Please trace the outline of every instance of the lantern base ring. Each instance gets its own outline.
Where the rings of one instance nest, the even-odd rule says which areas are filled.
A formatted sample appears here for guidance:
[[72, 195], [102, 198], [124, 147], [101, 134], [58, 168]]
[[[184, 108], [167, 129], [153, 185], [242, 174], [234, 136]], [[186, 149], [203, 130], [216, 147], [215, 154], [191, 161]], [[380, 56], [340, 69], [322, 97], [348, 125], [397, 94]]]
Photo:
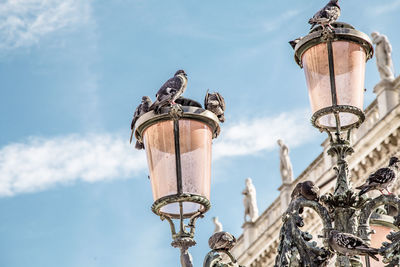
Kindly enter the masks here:
[[194, 215], [199, 212], [203, 214], [211, 208], [211, 204], [209, 200], [205, 197], [200, 195], [190, 194], [176, 194], [174, 195], [169, 195], [158, 199], [154, 202], [152, 206], [152, 210], [156, 215], [169, 217], [173, 219], [179, 219], [181, 215], [177, 214], [171, 214], [162, 212], [160, 209], [169, 204], [183, 202], [190, 202], [200, 204], [201, 208], [197, 211], [192, 213], [187, 214], [183, 214], [183, 218], [190, 218]]
[[[330, 132], [335, 131], [346, 130], [350, 130], [354, 128], [358, 128], [365, 120], [365, 116], [364, 112], [360, 109], [356, 107], [348, 105], [336, 105], [321, 109], [315, 112], [312, 117], [311, 120], [312, 125], [322, 131], [328, 131]], [[349, 113], [354, 115], [359, 119], [355, 122], [347, 125], [342, 125], [330, 126], [320, 124], [319, 119], [324, 116], [332, 114], [334, 116], [341, 113]]]

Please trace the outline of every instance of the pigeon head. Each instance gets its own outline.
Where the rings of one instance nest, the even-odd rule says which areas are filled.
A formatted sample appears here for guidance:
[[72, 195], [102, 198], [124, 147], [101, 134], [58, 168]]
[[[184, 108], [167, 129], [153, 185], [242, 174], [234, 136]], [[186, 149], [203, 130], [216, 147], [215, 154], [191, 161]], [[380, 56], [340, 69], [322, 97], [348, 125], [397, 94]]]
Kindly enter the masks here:
[[399, 162], [400, 162], [400, 160], [396, 157], [391, 157], [390, 159], [389, 166], [392, 166]]
[[150, 101], [150, 98], [147, 96], [143, 96], [142, 98], [142, 102], [145, 102]]
[[329, 4], [335, 6], [339, 7], [338, 1], [340, 0], [330, 0]]
[[174, 76], [178, 76], [176, 75], [183, 74], [186, 78], [187, 75], [184, 70], [178, 70], [175, 74]]

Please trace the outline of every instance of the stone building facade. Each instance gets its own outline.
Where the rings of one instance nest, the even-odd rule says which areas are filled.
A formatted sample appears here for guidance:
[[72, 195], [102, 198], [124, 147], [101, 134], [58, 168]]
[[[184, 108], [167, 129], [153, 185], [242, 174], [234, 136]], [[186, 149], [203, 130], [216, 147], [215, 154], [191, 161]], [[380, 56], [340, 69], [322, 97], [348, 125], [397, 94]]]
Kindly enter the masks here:
[[[390, 157], [395, 155], [400, 156], [400, 103], [399, 99], [400, 91], [400, 76], [390, 81], [381, 81], [375, 86], [374, 91], [377, 97], [365, 110], [366, 119], [359, 129], [353, 131], [351, 138], [355, 153], [348, 158], [349, 167], [353, 188], [363, 183], [370, 173], [381, 167], [387, 166]], [[243, 226], [243, 233], [238, 239], [237, 245], [233, 249], [233, 254], [237, 257], [239, 264], [250, 267], [273, 267], [279, 243], [279, 234], [282, 223], [281, 214], [287, 207], [291, 192], [297, 183], [310, 180], [320, 187], [321, 195], [333, 191], [336, 181], [336, 176], [333, 168], [336, 161], [326, 153], [329, 147], [329, 140], [322, 143], [323, 151], [290, 185], [285, 184], [280, 187], [280, 196], [253, 222], [246, 222]], [[310, 210], [306, 210], [304, 216], [305, 225], [301, 230], [309, 232], [313, 235], [316, 241], [322, 227], [322, 222], [317, 214]], [[400, 195], [400, 181], [392, 189], [395, 194]], [[376, 196], [380, 193], [372, 192], [370, 196]]]

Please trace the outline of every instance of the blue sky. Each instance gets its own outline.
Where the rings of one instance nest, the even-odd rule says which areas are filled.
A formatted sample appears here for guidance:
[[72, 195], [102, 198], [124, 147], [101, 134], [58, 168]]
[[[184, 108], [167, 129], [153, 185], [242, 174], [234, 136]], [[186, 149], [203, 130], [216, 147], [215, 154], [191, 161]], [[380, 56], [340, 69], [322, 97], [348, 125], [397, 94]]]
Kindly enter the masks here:
[[[150, 211], [152, 198], [144, 152], [129, 147], [130, 123], [133, 111], [144, 94], [153, 97], [160, 85], [181, 67], [189, 74], [189, 84], [185, 96], [202, 102], [207, 89], [220, 91], [227, 102], [226, 120], [219, 138], [214, 142], [211, 199], [213, 207], [198, 224], [196, 238], [198, 245], [191, 250], [198, 267], [208, 250], [207, 241], [213, 230], [212, 217], [218, 215], [226, 230], [238, 236], [243, 222], [242, 192], [246, 177], [251, 177], [256, 187], [259, 208], [262, 212], [278, 195], [280, 181], [277, 139], [282, 138], [289, 146], [296, 176], [321, 152], [320, 144], [326, 137], [309, 125], [310, 110], [303, 71], [294, 63], [292, 50], [287, 41], [308, 33], [307, 19], [326, 3], [318, 0], [286, 1], [182, 1], [126, 0], [104, 1], [82, 0], [0, 0], [0, 267], [38, 267], [179, 266], [178, 250], [170, 247], [169, 226]], [[392, 43], [395, 68], [400, 64], [400, 38], [398, 33], [400, 1], [341, 0], [342, 14], [341, 20], [350, 23], [365, 33], [376, 31], [386, 34]], [[379, 79], [374, 58], [367, 65], [365, 106], [374, 99], [372, 89]]]

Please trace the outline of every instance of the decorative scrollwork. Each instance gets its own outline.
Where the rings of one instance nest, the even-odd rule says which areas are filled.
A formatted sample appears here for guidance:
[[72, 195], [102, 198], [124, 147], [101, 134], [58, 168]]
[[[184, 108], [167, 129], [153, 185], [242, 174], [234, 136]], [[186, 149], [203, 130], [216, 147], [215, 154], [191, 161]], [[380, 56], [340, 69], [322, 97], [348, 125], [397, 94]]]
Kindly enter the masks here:
[[[366, 241], [370, 241], [370, 237], [371, 231], [369, 225], [369, 221], [372, 214], [377, 208], [383, 205], [388, 205], [393, 206], [397, 208], [398, 214], [394, 218], [394, 225], [400, 228], [400, 199], [394, 195], [382, 195], [378, 197], [373, 199], [369, 199], [362, 208], [359, 216], [359, 220], [358, 235]], [[391, 232], [386, 238], [391, 241], [391, 243], [387, 242], [383, 243], [380, 249], [380, 253], [383, 257], [383, 262], [387, 264], [386, 267], [391, 267], [400, 266], [400, 232]]]
[[305, 207], [309, 207], [316, 211], [321, 218], [323, 223], [323, 231], [325, 239], [332, 228], [332, 221], [326, 208], [316, 201], [308, 200], [302, 197], [298, 197], [291, 202], [287, 211], [283, 214], [282, 219], [284, 224], [280, 233], [280, 244], [278, 248], [278, 254], [275, 261], [275, 267], [284, 267], [288, 266], [293, 267], [314, 267], [327, 266], [329, 260], [332, 256], [332, 253], [326, 247], [328, 247], [325, 240], [324, 242], [325, 247], [318, 247], [316, 242], [309, 242], [313, 239], [312, 235], [306, 232], [302, 232], [299, 228], [304, 226], [304, 221], [298, 212]]
[[400, 266], [400, 232], [391, 232], [387, 237], [387, 239], [391, 241], [391, 243], [387, 242], [384, 242], [380, 250], [380, 254], [384, 257], [383, 262], [387, 264], [386, 267], [396, 267]]
[[[238, 265], [237, 261], [231, 253], [227, 250], [211, 250], [206, 256], [204, 260], [203, 267], [243, 267], [245, 266]], [[223, 257], [224, 253], [228, 257], [230, 261], [226, 263], [224, 262]]]

